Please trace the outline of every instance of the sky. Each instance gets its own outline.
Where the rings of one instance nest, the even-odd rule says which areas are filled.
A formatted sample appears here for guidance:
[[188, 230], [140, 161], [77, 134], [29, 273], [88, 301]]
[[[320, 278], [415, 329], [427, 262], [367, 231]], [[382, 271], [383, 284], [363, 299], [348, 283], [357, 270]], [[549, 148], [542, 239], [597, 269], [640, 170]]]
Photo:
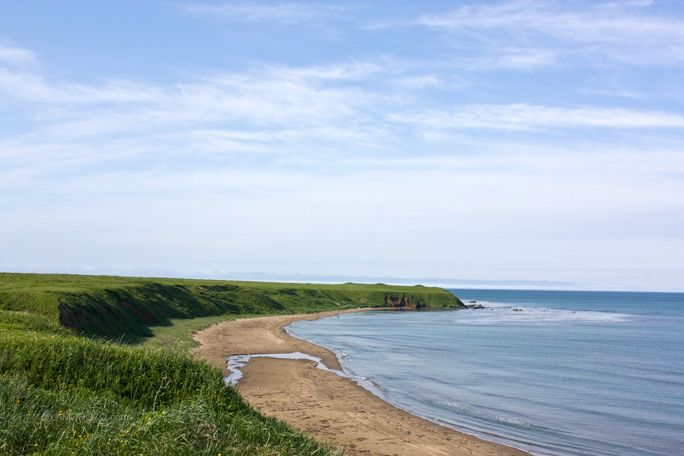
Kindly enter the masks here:
[[179, 0], [0, 1], [0, 271], [333, 282], [351, 280], [481, 287], [657, 291], [684, 291], [684, 5], [680, 0], [588, 1], [404, 1], [294, 2]]

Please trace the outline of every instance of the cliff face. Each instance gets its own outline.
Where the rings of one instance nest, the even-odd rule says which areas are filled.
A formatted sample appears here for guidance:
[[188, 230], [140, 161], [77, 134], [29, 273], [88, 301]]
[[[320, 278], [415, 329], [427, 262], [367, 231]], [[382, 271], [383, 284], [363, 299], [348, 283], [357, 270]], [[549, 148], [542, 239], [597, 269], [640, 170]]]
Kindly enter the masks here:
[[408, 298], [403, 294], [400, 298], [398, 297], [385, 296], [385, 303], [386, 307], [400, 308], [407, 309], [418, 309], [426, 307], [420, 300], [414, 301]]
[[[388, 307], [406, 310], [417, 310], [430, 307], [439, 309], [439, 306], [429, 306], [422, 300], [420, 296], [415, 296], [404, 294], [400, 295], [385, 295], [384, 299], [385, 307]], [[453, 302], [450, 302], [441, 308], [447, 308], [456, 309], [465, 307], [461, 301], [458, 298], [454, 297]]]

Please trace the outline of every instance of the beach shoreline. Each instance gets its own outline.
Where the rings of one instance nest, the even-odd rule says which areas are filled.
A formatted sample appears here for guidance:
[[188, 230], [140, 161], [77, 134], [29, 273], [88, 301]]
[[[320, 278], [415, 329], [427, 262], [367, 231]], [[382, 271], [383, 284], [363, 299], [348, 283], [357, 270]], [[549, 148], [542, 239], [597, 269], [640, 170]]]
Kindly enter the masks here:
[[[449, 428], [411, 414], [386, 402], [350, 379], [316, 368], [316, 361], [259, 357], [254, 357], [241, 369], [243, 376], [236, 386], [243, 398], [262, 413], [282, 420], [322, 442], [331, 442], [345, 448], [345, 455], [414, 455], [418, 456], [459, 455], [484, 456], [521, 456], [529, 454], [521, 450], [485, 440]], [[227, 358], [236, 355], [274, 354], [300, 352], [320, 359], [329, 369], [342, 370], [336, 355], [327, 349], [289, 335], [284, 327], [297, 320], [313, 320], [343, 313], [358, 312], [371, 309], [351, 309], [339, 311], [251, 318], [219, 323], [197, 333], [193, 338], [201, 344], [194, 351], [195, 355], [218, 367], [228, 376]]]

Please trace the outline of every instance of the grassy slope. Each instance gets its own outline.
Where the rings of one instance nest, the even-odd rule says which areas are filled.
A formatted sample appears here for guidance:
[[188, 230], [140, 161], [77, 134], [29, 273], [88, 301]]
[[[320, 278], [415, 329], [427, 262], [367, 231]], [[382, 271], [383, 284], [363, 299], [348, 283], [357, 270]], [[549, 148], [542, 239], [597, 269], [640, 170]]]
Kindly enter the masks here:
[[333, 455], [338, 451], [305, 437], [282, 422], [262, 416], [242, 401], [236, 390], [225, 386], [220, 371], [177, 351], [129, 345], [77, 336], [44, 316], [11, 311], [0, 311], [0, 454], [73, 455], [277, 455], [308, 454]]
[[307, 312], [366, 306], [373, 307], [396, 304], [423, 307], [456, 307], [461, 304], [453, 295], [439, 288], [375, 285], [345, 284], [337, 285], [268, 283], [178, 279], [160, 279], [95, 276], [26, 274], [0, 273], [0, 309], [35, 312], [51, 318], [59, 318], [60, 323], [83, 334], [123, 339], [130, 342], [137, 342], [154, 334], [149, 327], [168, 325], [172, 319], [185, 319], [218, 315], [269, 314], [283, 313], [287, 311]]
[[[0, 454], [59, 454], [280, 455], [337, 454], [336, 450], [307, 438], [283, 423], [260, 415], [243, 402], [235, 390], [224, 385], [220, 371], [188, 356], [186, 352], [153, 346], [188, 346], [188, 332], [221, 320], [251, 315], [317, 311], [360, 306], [381, 306], [391, 303], [435, 307], [454, 307], [461, 303], [447, 292], [435, 288], [376, 285], [318, 285], [58, 275], [0, 274]], [[142, 345], [132, 343], [142, 341], [153, 342]], [[126, 345], [110, 339], [126, 340]]]

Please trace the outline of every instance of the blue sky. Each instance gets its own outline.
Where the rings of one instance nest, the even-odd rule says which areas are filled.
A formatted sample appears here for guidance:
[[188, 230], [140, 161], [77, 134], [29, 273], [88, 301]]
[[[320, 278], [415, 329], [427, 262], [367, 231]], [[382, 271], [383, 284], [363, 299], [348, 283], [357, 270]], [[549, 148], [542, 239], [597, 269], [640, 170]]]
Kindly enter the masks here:
[[136, 1], [41, 1], [3, 2], [0, 24], [0, 270], [228, 278], [342, 280], [346, 278], [467, 285], [620, 290], [684, 290], [684, 7], [680, 1], [561, 2], [545, 1], [461, 2], [442, 1], [306, 2]]

